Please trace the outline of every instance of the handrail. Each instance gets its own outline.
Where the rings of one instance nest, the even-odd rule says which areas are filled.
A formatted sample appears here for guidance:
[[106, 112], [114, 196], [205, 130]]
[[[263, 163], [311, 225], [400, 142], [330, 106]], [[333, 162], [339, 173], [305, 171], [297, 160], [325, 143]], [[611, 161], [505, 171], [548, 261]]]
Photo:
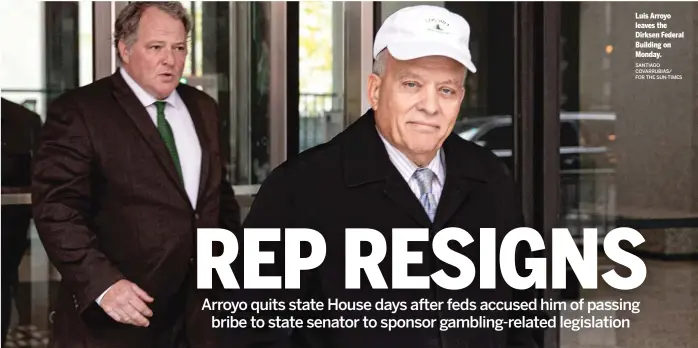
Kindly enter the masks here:
[[31, 205], [31, 194], [27, 193], [2, 193], [2, 206], [11, 205]]

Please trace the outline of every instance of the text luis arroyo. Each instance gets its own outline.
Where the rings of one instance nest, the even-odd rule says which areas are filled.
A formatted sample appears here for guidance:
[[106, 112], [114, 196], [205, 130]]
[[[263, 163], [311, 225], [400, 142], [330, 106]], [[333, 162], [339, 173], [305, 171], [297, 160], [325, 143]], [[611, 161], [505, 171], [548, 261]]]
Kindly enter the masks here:
[[[326, 256], [327, 249], [323, 235], [313, 229], [289, 228], [284, 230], [284, 277], [276, 276], [260, 276], [260, 264], [274, 264], [274, 252], [260, 250], [260, 242], [281, 241], [281, 229], [244, 229], [244, 288], [265, 289], [296, 289], [300, 287], [301, 272], [311, 270], [321, 265]], [[476, 270], [472, 260], [447, 246], [453, 240], [464, 247], [474, 242], [472, 235], [461, 228], [445, 228], [434, 235], [431, 244], [435, 256], [443, 262], [459, 269], [458, 277], [451, 277], [443, 269], [428, 276], [408, 276], [408, 265], [422, 262], [422, 252], [408, 250], [408, 243], [429, 242], [430, 232], [427, 228], [407, 229], [394, 228], [392, 232], [392, 266], [391, 289], [425, 289], [430, 287], [431, 281], [443, 289], [458, 290], [468, 287], [475, 280]], [[526, 277], [520, 277], [514, 256], [518, 243], [527, 242], [533, 252], [546, 249], [542, 234], [533, 228], [521, 227], [508, 232], [501, 242], [498, 261], [496, 257], [496, 231], [492, 228], [482, 228], [479, 235], [480, 257], [480, 289], [496, 289], [495, 269], [498, 265], [506, 283], [514, 289], [547, 289], [546, 258], [525, 258], [525, 268], [532, 272]], [[583, 247], [578, 246], [568, 229], [556, 228], [551, 233], [552, 289], [566, 289], [567, 264], [574, 271], [583, 289], [597, 289], [597, 256], [598, 230], [589, 228], [583, 230]], [[359, 289], [362, 270], [373, 289], [387, 289], [388, 285], [378, 266], [386, 256], [388, 247], [383, 233], [372, 229], [350, 228], [345, 230], [345, 289]], [[239, 250], [237, 238], [232, 232], [224, 229], [197, 229], [197, 288], [212, 289], [214, 269], [226, 289], [239, 289], [240, 285], [230, 265], [234, 262]], [[624, 278], [612, 269], [601, 276], [609, 286], [619, 290], [630, 290], [639, 287], [646, 278], [646, 266], [640, 258], [620, 247], [620, 241], [626, 241], [635, 248], [646, 240], [639, 232], [631, 228], [618, 227], [605, 234], [603, 242], [604, 253], [608, 259], [629, 269], [631, 274]], [[301, 243], [310, 243], [312, 252], [306, 257], [301, 257]], [[361, 243], [371, 243], [371, 254], [361, 257]], [[223, 253], [216, 257], [213, 253], [214, 242], [223, 243]]]

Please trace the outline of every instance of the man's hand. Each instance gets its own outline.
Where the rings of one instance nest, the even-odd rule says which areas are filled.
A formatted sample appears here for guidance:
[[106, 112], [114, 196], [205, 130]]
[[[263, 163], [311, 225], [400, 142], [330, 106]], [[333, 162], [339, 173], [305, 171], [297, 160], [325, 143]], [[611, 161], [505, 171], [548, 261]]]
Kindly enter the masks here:
[[121, 323], [145, 327], [149, 326], [149, 319], [153, 314], [145, 302], [150, 303], [155, 300], [135, 284], [127, 280], [122, 279], [109, 288], [100, 302], [100, 307], [114, 320]]

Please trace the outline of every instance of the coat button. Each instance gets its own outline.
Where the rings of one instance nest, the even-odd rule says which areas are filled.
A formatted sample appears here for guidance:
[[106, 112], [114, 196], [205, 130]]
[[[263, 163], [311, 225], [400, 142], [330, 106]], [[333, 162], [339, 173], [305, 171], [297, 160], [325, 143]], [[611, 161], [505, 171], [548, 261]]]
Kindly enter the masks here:
[[194, 264], [194, 258], [190, 258], [189, 260], [189, 264], [193, 266]]
[[194, 219], [197, 220], [199, 220], [200, 217], [198, 213], [195, 213], [194, 215]]

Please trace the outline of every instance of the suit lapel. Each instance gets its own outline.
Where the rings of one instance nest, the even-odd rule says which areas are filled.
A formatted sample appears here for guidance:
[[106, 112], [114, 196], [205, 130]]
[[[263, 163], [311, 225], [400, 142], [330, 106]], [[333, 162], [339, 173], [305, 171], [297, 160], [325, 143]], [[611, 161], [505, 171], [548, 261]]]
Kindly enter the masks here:
[[145, 108], [141, 103], [118, 71], [112, 75], [112, 79], [114, 86], [114, 96], [124, 109], [127, 116], [131, 119], [149, 147], [154, 153], [157, 161], [164, 170], [169, 179], [188, 202], [190, 202], [185, 189], [176, 171], [173, 160], [168, 151], [156, 127]]
[[209, 136], [207, 133], [204, 119], [201, 112], [202, 108], [198, 105], [196, 96], [192, 95], [189, 90], [180, 86], [178, 89], [179, 94], [186, 106], [192, 119], [202, 151], [201, 156], [201, 165], [197, 203], [199, 202], [208, 183], [210, 164], [210, 151]]

